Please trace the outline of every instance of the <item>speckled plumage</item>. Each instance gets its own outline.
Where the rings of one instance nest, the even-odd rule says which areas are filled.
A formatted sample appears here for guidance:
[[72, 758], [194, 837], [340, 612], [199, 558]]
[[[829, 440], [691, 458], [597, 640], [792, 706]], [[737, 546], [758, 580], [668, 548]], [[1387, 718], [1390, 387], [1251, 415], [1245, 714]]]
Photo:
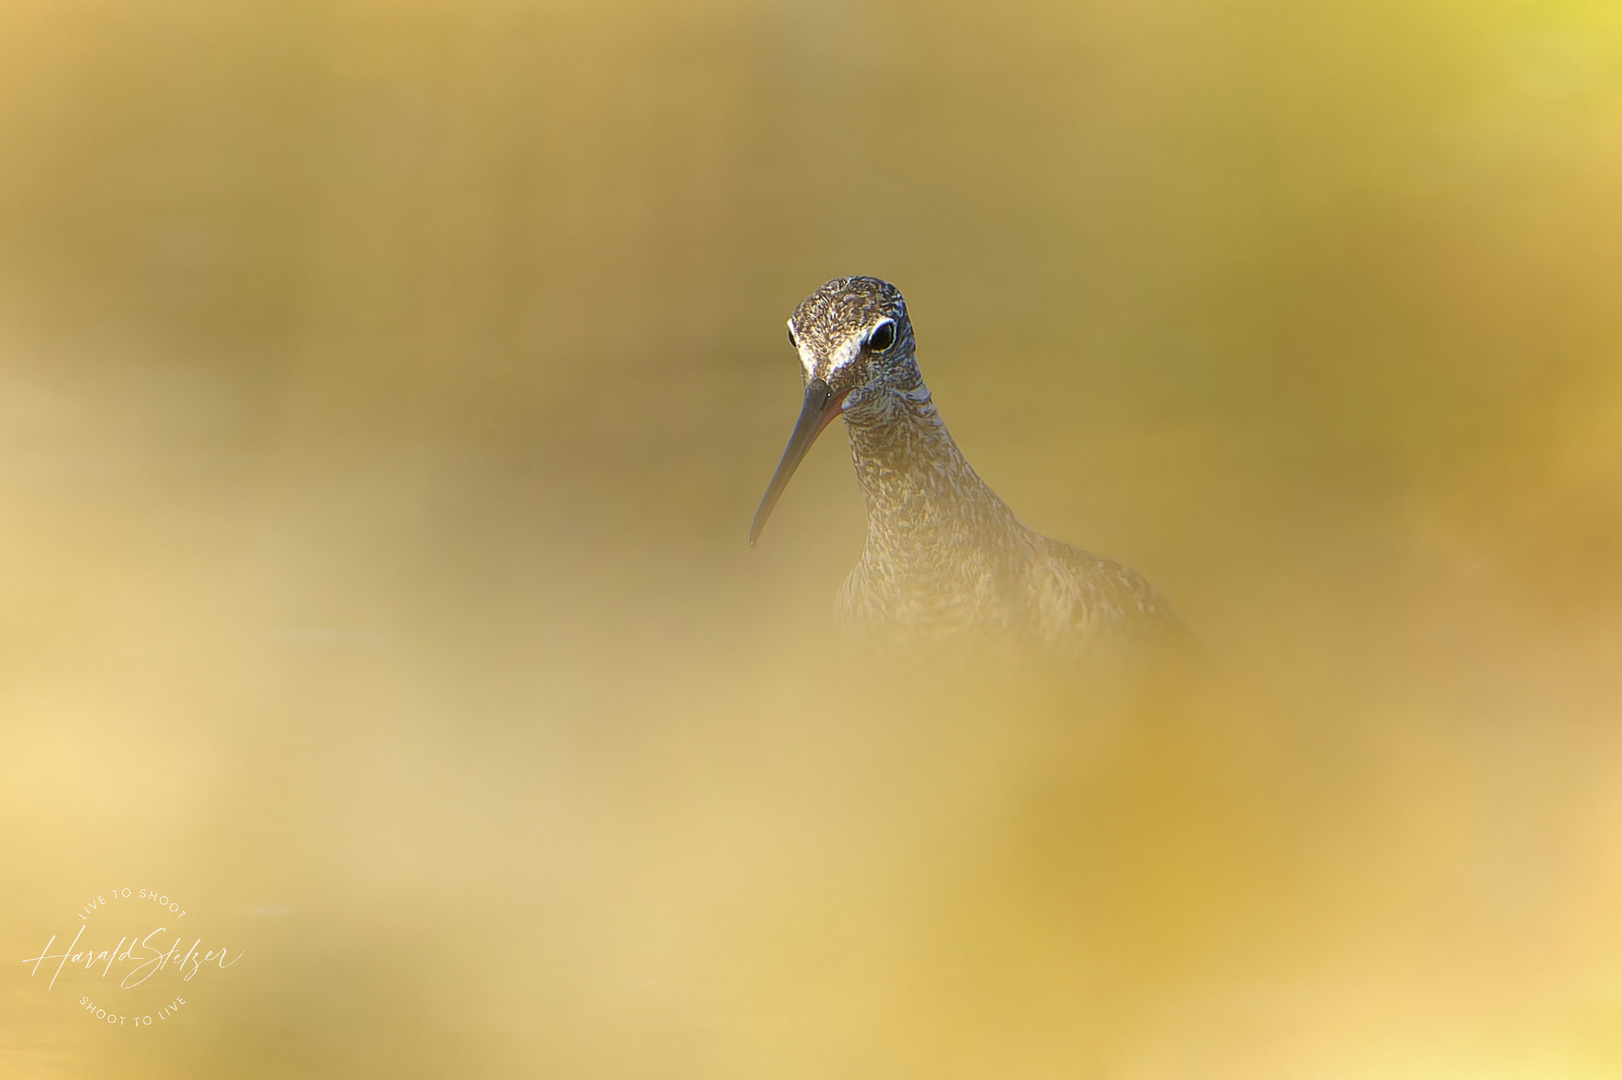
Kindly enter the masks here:
[[790, 335], [799, 352], [808, 387], [805, 412], [757, 516], [755, 535], [817, 431], [838, 411], [848, 427], [857, 479], [866, 503], [868, 530], [863, 555], [840, 589], [837, 610], [843, 623], [889, 632], [908, 640], [943, 640], [985, 631], [1007, 635], [1049, 653], [1080, 657], [1102, 646], [1158, 635], [1177, 626], [1168, 605], [1141, 576], [1117, 562], [1045, 537], [1024, 525], [973, 470], [946, 429], [917, 367], [914, 334], [902, 295], [893, 285], [873, 277], [830, 280], [800, 303], [789, 323]]

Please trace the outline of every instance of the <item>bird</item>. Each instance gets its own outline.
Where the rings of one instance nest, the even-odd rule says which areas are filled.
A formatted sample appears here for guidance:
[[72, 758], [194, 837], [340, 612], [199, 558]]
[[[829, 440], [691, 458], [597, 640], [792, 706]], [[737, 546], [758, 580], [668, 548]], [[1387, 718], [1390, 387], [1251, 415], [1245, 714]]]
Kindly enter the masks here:
[[800, 414], [751, 524], [750, 543], [754, 547], [788, 483], [820, 434], [837, 418], [844, 419], [868, 524], [862, 555], [838, 591], [835, 620], [844, 627], [875, 631], [904, 642], [936, 642], [994, 635], [1070, 660], [1094, 657], [1103, 649], [1166, 638], [1182, 630], [1170, 605], [1139, 573], [1116, 561], [1047, 537], [1024, 524], [971, 467], [942, 420], [918, 367], [914, 329], [901, 290], [879, 277], [854, 276], [831, 279], [803, 299], [788, 321], [788, 338], [797, 353], [806, 385]]

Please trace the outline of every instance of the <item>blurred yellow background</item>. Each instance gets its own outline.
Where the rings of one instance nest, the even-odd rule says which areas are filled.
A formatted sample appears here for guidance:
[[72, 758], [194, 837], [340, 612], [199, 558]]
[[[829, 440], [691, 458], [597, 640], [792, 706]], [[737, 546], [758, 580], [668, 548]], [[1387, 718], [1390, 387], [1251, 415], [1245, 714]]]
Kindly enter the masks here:
[[[13, 971], [0, 985], [0, 1074], [11, 1077], [1510, 1078], [1622, 1077], [1622, 6], [1598, 0], [1208, 0], [424, 2], [2, 0], [0, 14], [0, 932]], [[969, 459], [1031, 525], [1144, 570], [1200, 634], [1220, 675], [1194, 696], [1115, 714], [1074, 686], [1005, 670], [967, 678], [838, 646], [831, 597], [861, 547], [862, 510], [838, 432], [817, 448], [753, 552], [746, 527], [799, 406], [798, 369], [781, 328], [796, 301], [829, 276], [883, 275], [908, 293], [926, 378]], [[21, 964], [106, 887], [162, 883], [245, 957], [153, 1031], [103, 1030]]]

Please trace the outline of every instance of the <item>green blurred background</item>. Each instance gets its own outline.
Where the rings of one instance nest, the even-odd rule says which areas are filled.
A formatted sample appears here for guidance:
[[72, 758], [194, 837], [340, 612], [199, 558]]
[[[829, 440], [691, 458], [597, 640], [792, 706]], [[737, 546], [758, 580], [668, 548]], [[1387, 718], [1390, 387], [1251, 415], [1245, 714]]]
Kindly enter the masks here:
[[[1555, 1078], [1622, 1076], [1622, 6], [1578, 0], [1279, 0], [492, 2], [0, 0], [0, 931], [13, 969], [0, 986], [0, 1070], [6, 1077]], [[966, 678], [838, 645], [831, 596], [861, 547], [862, 512], [838, 433], [829, 432], [752, 552], [746, 528], [800, 401], [782, 320], [817, 283], [852, 272], [888, 277], [906, 290], [935, 399], [978, 469], [1034, 527], [1137, 565], [1185, 613], [1221, 673], [1193, 697], [1116, 716], [1072, 685], [1007, 671]], [[47, 989], [21, 966], [98, 891], [156, 884], [183, 897], [243, 959], [152, 1032], [101, 1030], [73, 1005], [89, 981]]]

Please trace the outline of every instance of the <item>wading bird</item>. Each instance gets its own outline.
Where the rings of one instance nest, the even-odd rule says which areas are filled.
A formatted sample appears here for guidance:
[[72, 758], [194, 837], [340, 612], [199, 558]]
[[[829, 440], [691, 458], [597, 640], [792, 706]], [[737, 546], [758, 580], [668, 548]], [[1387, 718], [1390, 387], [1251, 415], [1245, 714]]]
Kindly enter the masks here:
[[983, 632], [1006, 634], [1050, 654], [1084, 658], [1102, 647], [1152, 640], [1178, 628], [1169, 606], [1141, 576], [1122, 564], [1049, 538], [1025, 526], [973, 470], [946, 429], [916, 364], [914, 333], [901, 292], [890, 283], [869, 276], [831, 279], [800, 303], [787, 325], [803, 369], [806, 388], [801, 413], [752, 523], [750, 541], [753, 546], [793, 474], [820, 433], [837, 417], [843, 417], [850, 437], [856, 476], [865, 500], [868, 529], [863, 554], [838, 593], [838, 614], [843, 624], [892, 632], [903, 640], [938, 641]]

